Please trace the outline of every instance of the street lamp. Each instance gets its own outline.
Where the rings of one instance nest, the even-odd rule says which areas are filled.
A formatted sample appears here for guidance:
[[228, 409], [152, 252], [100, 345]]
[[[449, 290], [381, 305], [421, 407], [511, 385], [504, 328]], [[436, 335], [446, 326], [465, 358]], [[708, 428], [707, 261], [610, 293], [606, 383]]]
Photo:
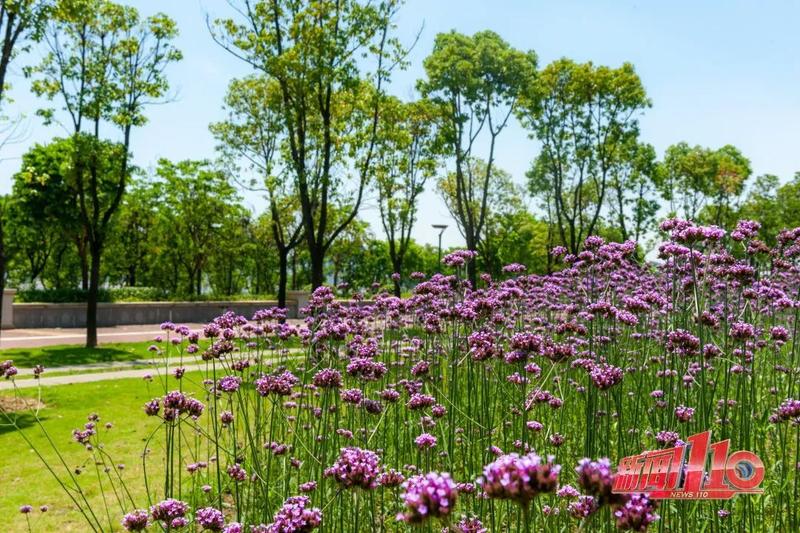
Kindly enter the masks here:
[[442, 236], [445, 230], [447, 229], [448, 225], [442, 224], [433, 224], [432, 227], [439, 230], [438, 237], [438, 261], [441, 265], [442, 253]]

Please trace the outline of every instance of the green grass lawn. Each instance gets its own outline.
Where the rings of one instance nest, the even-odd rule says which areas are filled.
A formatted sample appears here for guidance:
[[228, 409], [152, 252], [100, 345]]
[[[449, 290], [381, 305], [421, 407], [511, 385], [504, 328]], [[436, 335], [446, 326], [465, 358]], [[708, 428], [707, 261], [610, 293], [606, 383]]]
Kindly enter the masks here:
[[95, 348], [89, 348], [79, 345], [59, 345], [30, 348], [12, 348], [0, 350], [0, 360], [12, 359], [18, 368], [30, 368], [38, 364], [42, 365], [46, 368], [118, 361], [126, 361], [149, 358], [154, 355], [146, 349], [154, 342], [148, 341], [123, 343], [105, 344]]
[[[42, 425], [62, 454], [69, 468], [84, 466], [84, 472], [78, 477], [97, 513], [104, 509], [102, 497], [97, 488], [97, 476], [88, 451], [72, 440], [71, 433], [74, 428], [82, 428], [88, 414], [95, 412], [100, 415], [99, 432], [115, 464], [125, 464], [123, 475], [138, 506], [145, 507], [147, 502], [142, 476], [141, 456], [147, 437], [159, 422], [146, 417], [141, 409], [145, 401], [164, 393], [158, 382], [148, 383], [140, 379], [123, 379], [93, 383], [42, 388], [41, 400], [45, 406], [39, 413]], [[30, 504], [35, 508], [30, 516], [33, 532], [82, 532], [87, 530], [73, 505], [27, 443], [0, 413], [0, 486], [3, 490], [0, 499], [0, 532], [27, 532], [25, 518], [17, 511], [21, 505]], [[31, 414], [20, 414], [17, 423], [38, 449], [46, 451], [45, 458], [54, 465], [58, 457], [49, 447], [45, 436]], [[148, 472], [157, 487], [159, 482], [153, 479], [161, 451], [159, 442], [151, 442]], [[200, 389], [200, 373], [187, 373], [184, 379], [184, 390]], [[116, 529], [123, 511], [114, 503], [111, 519]], [[24, 391], [23, 396], [36, 398], [36, 389]], [[49, 511], [43, 514], [38, 511], [40, 505], [49, 505]], [[102, 427], [109, 421], [115, 425], [109, 431]], [[4, 396], [14, 395], [5, 391]]]
[[[59, 367], [90, 364], [152, 359], [156, 354], [148, 351], [148, 347], [152, 345], [153, 341], [104, 344], [98, 347], [90, 349], [80, 345], [59, 345], [30, 348], [12, 348], [0, 350], [0, 361], [12, 359], [18, 368], [31, 368], [38, 364], [43, 365], [46, 370]], [[301, 342], [293, 337], [281, 345], [290, 348], [301, 348]], [[201, 351], [209, 347], [210, 341], [206, 339], [200, 339], [199, 344]], [[169, 351], [171, 357], [178, 355], [178, 348], [169, 346]], [[165, 351], [169, 345], [165, 342], [158, 345]], [[56, 375], [49, 372], [45, 375]]]

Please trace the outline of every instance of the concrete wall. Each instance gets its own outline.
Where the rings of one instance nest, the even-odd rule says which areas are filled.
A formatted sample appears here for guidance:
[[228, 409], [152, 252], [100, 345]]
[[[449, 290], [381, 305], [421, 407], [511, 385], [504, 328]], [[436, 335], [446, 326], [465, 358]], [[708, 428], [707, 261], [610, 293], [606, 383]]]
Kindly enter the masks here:
[[[141, 302], [119, 303], [98, 303], [98, 326], [108, 326], [142, 324], [155, 324], [167, 321], [178, 323], [206, 323], [229, 309], [250, 319], [256, 310], [277, 306], [277, 301], [217, 301], [215, 302]], [[86, 303], [14, 303], [12, 313], [3, 312], [3, 327], [9, 327], [13, 323], [14, 328], [55, 328], [85, 327]], [[286, 300], [290, 317], [296, 317], [298, 308], [296, 300]], [[10, 320], [7, 326], [6, 317]]]

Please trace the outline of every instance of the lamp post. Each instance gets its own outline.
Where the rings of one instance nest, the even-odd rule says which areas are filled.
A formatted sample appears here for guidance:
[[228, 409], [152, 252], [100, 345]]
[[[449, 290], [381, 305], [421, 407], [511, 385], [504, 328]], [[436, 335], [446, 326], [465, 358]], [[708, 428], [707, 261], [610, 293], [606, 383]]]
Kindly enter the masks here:
[[444, 232], [448, 226], [444, 224], [433, 224], [432, 227], [439, 230], [438, 237], [438, 261], [441, 265], [442, 253], [442, 236]]

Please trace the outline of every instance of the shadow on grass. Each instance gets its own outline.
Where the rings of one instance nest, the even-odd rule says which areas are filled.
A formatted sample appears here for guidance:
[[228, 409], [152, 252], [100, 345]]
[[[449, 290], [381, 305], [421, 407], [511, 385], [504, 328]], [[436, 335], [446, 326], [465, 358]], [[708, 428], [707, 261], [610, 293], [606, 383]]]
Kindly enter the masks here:
[[[13, 433], [18, 430], [37, 425], [36, 417], [30, 412], [22, 411], [23, 412], [5, 413], [0, 413], [0, 436]], [[39, 421], [44, 422], [49, 418], [40, 412], [39, 417]], [[10, 417], [11, 421], [6, 417]]]
[[15, 365], [21, 368], [30, 368], [38, 364], [51, 368], [56, 367], [106, 362], [136, 360], [146, 356], [146, 350], [137, 346], [121, 346], [107, 345], [94, 348], [88, 348], [80, 346], [60, 346], [29, 348], [13, 348], [0, 351], [0, 359], [12, 359]]

